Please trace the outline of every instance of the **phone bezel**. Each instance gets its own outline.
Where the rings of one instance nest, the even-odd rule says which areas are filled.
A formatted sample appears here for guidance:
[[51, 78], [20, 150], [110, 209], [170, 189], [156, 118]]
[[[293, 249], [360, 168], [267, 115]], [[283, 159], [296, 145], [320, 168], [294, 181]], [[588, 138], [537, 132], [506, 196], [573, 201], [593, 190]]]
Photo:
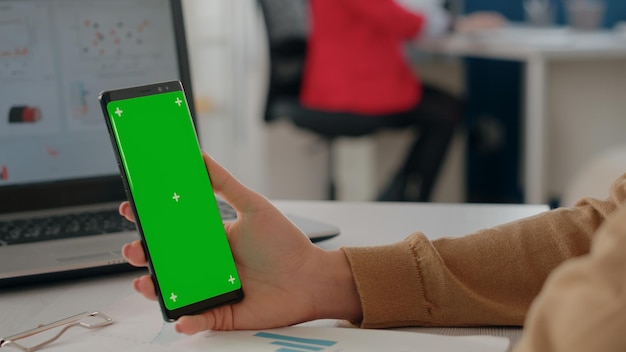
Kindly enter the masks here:
[[152, 279], [163, 316], [165, 321], [174, 321], [183, 315], [196, 314], [226, 304], [235, 303], [243, 299], [243, 290], [241, 287], [235, 290], [181, 307], [173, 310], [168, 309], [165, 303], [153, 265], [151, 256], [146, 244], [146, 239], [141, 224], [141, 220], [136, 209], [134, 199], [127, 180], [127, 175], [122, 163], [120, 155], [120, 151], [116, 141], [114, 131], [109, 118], [107, 109], [107, 105], [114, 101], [140, 97], [169, 92], [182, 91], [186, 99], [185, 89], [180, 81], [168, 81], [139, 86], [123, 88], [100, 93], [99, 99], [106, 123], [107, 128], [111, 141], [119, 168], [124, 191], [133, 211], [138, 232], [142, 240], [142, 244]]

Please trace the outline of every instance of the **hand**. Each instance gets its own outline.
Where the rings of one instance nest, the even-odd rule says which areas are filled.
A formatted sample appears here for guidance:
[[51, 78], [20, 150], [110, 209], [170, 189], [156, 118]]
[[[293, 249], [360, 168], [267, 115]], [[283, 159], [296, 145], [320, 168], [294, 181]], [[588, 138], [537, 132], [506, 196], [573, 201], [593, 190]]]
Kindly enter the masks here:
[[[181, 317], [176, 324], [176, 331], [191, 334], [204, 330], [258, 329], [285, 326], [316, 319], [331, 318], [357, 320], [362, 314], [359, 299], [347, 259], [342, 251], [326, 251], [312, 244], [306, 236], [263, 196], [250, 190], [207, 155], [202, 154], [210, 175], [214, 191], [237, 210], [237, 220], [224, 224], [240, 276], [244, 292], [244, 299], [238, 303], [218, 307], [198, 315]], [[123, 246], [123, 255], [132, 265], [139, 266], [147, 265], [140, 240]], [[149, 274], [134, 280], [134, 288], [148, 299], [156, 299], [155, 289]], [[134, 221], [129, 202], [120, 204], [120, 213], [129, 220]]]
[[484, 12], [477, 12], [458, 18], [454, 24], [454, 28], [456, 32], [464, 33], [476, 31], [480, 30], [500, 28], [506, 26], [508, 20], [503, 16], [496, 12], [482, 11]]

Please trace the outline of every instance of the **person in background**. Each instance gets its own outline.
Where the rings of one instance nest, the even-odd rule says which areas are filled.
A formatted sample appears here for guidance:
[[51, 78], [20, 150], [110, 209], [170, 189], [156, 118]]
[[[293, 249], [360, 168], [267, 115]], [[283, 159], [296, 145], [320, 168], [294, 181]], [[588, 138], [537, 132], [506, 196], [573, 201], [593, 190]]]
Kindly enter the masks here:
[[[626, 213], [626, 173], [615, 181], [607, 200], [584, 198], [573, 207], [556, 209], [503, 225], [486, 229], [458, 238], [445, 238], [429, 241], [422, 232], [413, 233], [402, 242], [376, 247], [348, 247], [335, 250], [325, 250], [315, 245], [263, 196], [249, 189], [208, 156], [203, 155], [216, 193], [233, 206], [238, 220], [224, 223], [246, 296], [241, 302], [216, 308], [198, 315], [180, 317], [175, 326], [179, 333], [192, 334], [205, 330], [261, 329], [280, 327], [317, 319], [345, 319], [362, 328], [386, 328], [408, 326], [524, 326], [524, 333], [514, 352], [547, 351], [626, 351]], [[132, 265], [145, 266], [146, 260], [140, 241], [124, 245], [123, 254]], [[145, 275], [134, 280], [135, 289], [149, 299], [156, 299], [152, 277]], [[133, 221], [129, 202], [120, 204], [120, 214]]]
[[498, 29], [506, 26], [508, 21], [500, 13], [493, 11], [480, 11], [467, 14], [461, 14], [462, 1], [456, 0], [394, 0], [400, 5], [411, 12], [419, 14], [424, 14], [427, 20], [424, 32], [420, 37], [430, 39], [439, 37], [451, 32], [465, 33], [469, 32]]
[[[355, 114], [371, 123], [374, 118], [383, 126], [394, 128], [413, 126], [416, 131], [416, 137], [405, 156], [404, 161], [378, 199], [385, 201], [429, 201], [434, 185], [452, 139], [455, 130], [462, 120], [463, 110], [462, 100], [435, 86], [422, 84], [405, 54], [404, 46], [408, 41], [423, 37], [430, 37], [445, 34], [454, 22], [438, 1], [428, 0], [406, 0], [399, 2], [392, 0], [310, 0], [310, 29], [300, 99], [302, 106], [316, 110]], [[491, 21], [481, 21], [469, 16], [457, 24], [464, 29], [491, 27], [504, 24], [503, 18], [490, 16]]]

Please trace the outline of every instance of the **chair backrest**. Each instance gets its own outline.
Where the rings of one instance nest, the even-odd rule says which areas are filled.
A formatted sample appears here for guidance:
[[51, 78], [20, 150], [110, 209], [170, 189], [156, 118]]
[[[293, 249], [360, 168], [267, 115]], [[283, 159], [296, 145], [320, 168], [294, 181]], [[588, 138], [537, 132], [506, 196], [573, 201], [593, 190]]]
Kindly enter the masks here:
[[307, 0], [258, 0], [263, 14], [268, 40], [270, 65], [268, 95], [264, 112], [264, 120], [268, 122], [277, 118], [271, 111], [271, 101], [279, 97], [292, 97], [297, 99], [300, 92], [301, 79], [306, 53], [308, 30], [308, 5]]

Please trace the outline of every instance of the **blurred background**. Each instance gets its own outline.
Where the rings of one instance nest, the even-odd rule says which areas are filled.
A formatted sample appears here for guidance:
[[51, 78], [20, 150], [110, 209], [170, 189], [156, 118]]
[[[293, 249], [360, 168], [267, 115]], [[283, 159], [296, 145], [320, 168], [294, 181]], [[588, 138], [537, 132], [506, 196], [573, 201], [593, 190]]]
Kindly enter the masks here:
[[[269, 54], [264, 17], [257, 0], [185, 0], [184, 5], [200, 136], [204, 148], [250, 187], [273, 199], [326, 200], [327, 147], [316, 134], [295, 127], [287, 120], [264, 122], [263, 113], [268, 88]], [[478, 11], [495, 11], [504, 16], [511, 25], [543, 29], [522, 40], [522, 44], [539, 45], [545, 52], [551, 52], [551, 45], [561, 47], [574, 36], [582, 36], [593, 45], [583, 55], [555, 54], [541, 73], [545, 84], [545, 171], [545, 186], [540, 200], [555, 206], [562, 205], [586, 183], [581, 178], [593, 163], [602, 176], [626, 170], [626, 164], [619, 151], [626, 143], [626, 30], [626, 2], [622, 0], [595, 1], [591, 0], [465, 0], [454, 2], [450, 8], [453, 13], [461, 15]], [[465, 99], [466, 105], [463, 125], [456, 134], [432, 196], [434, 202], [469, 202], [514, 203], [529, 202], [524, 185], [524, 119], [528, 92], [525, 85], [526, 61], [517, 59], [488, 58], [452, 53], [434, 53], [407, 44], [407, 50], [422, 81], [437, 85]], [[334, 171], [338, 185], [337, 199], [348, 201], [373, 200], [402, 158], [410, 139], [409, 131], [386, 131], [360, 138], [340, 138], [335, 145]], [[606, 191], [609, 185], [605, 179], [591, 177], [600, 189]], [[609, 163], [614, 172], [597, 161], [605, 157], [612, 152]], [[520, 46], [515, 43], [508, 43], [513, 53]], [[606, 49], [605, 40], [611, 40], [611, 49]]]

